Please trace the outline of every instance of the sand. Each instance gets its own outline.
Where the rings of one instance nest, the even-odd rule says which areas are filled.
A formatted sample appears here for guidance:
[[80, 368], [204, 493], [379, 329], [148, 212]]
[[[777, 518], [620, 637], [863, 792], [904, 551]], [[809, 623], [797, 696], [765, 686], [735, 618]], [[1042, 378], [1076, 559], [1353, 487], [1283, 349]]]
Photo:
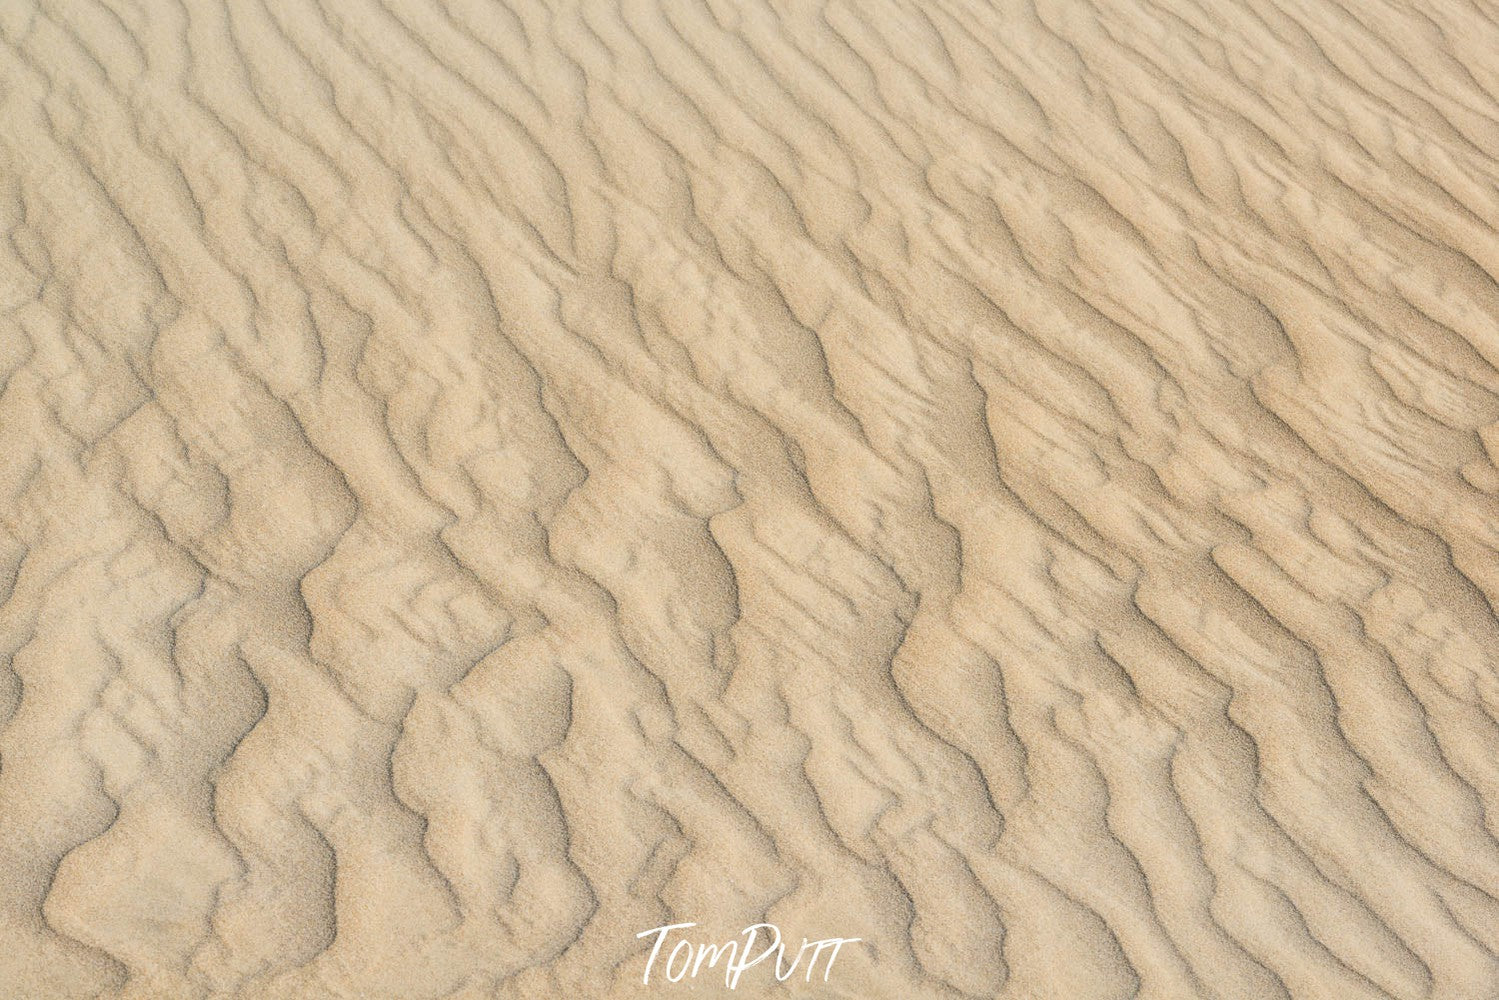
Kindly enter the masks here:
[[774, 0], [4, 0], [0, 24], [0, 998], [849, 998], [1490, 1000], [1499, 984], [1499, 10], [1491, 0]]

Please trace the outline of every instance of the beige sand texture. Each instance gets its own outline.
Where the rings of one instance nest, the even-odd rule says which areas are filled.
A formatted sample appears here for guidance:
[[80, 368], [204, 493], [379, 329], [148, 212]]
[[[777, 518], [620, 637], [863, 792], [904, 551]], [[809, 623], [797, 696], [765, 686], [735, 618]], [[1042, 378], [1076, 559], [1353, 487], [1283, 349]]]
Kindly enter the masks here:
[[[1478, 0], [0, 0], [0, 998], [846, 998], [1494, 1000], [1499, 973], [1499, 5]], [[852, 937], [832, 965], [732, 969], [707, 949], [773, 922], [789, 944]], [[651, 958], [649, 929], [683, 922], [696, 976]]]

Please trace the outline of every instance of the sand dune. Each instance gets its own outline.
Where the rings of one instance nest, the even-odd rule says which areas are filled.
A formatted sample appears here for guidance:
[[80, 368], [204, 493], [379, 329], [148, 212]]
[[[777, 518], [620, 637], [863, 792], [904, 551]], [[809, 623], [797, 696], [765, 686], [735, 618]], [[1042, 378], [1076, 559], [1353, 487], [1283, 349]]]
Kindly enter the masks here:
[[[323, 998], [787, 996], [883, 998], [1499, 998], [1499, 51], [1499, 9], [1489, 0], [931, 0], [682, 0], [6, 0], [0, 17], [0, 998]], [[777, 926], [785, 951], [746, 967], [743, 928]], [[799, 944], [859, 938], [787, 971]]]

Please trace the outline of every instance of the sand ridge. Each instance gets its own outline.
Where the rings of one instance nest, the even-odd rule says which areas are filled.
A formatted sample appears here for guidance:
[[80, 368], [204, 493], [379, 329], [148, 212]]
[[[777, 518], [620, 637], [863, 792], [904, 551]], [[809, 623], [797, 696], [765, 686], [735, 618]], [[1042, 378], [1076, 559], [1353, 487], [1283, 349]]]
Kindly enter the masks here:
[[[932, 0], [829, 0], [11, 0], [0, 17], [0, 998], [600, 998], [693, 995], [897, 998], [1483, 998], [1499, 996], [1499, 618], [1499, 238], [1499, 11], [1487, 0]], [[827, 978], [777, 980], [771, 965], [645, 984], [652, 928], [691, 921], [691, 940], [723, 944], [761, 921], [797, 942], [853, 937]]]

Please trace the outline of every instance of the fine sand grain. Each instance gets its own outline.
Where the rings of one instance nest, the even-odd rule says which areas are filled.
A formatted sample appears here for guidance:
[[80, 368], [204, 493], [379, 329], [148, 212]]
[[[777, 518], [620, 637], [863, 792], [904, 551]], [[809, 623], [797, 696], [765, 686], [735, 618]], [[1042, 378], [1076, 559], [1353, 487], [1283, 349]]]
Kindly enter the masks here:
[[[419, 1000], [753, 997], [1059, 1000], [1494, 1000], [1499, 977], [1499, 5], [1480, 0], [0, 0], [0, 1000]], [[778, 984], [773, 958], [735, 975], [709, 952], [765, 921], [788, 943], [858, 937]], [[683, 922], [652, 967], [652, 929]]]

